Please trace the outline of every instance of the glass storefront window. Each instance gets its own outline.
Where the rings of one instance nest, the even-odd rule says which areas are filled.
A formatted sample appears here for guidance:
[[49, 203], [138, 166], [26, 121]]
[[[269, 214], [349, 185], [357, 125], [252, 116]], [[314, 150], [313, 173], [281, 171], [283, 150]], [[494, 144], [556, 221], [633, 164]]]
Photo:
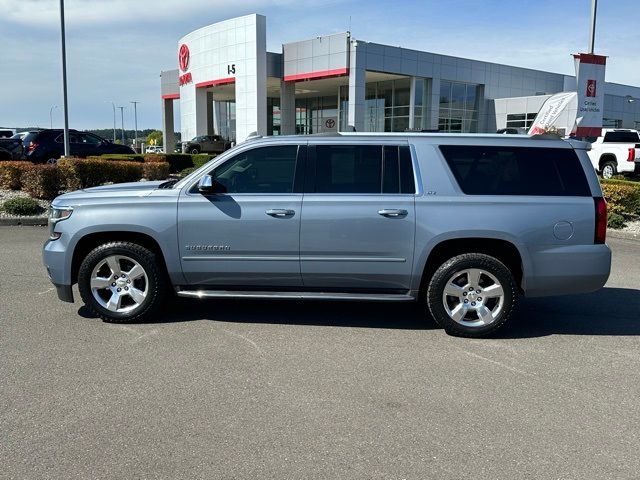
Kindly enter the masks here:
[[[411, 95], [411, 79], [406, 77], [401, 79], [367, 83], [365, 97], [365, 131], [373, 132], [388, 131], [402, 132], [409, 128], [410, 99]], [[425, 106], [424, 80], [419, 78], [416, 82], [415, 102], [416, 108], [415, 113], [419, 118], [418, 123], [413, 122], [420, 128], [422, 120], [423, 106]]]
[[459, 132], [464, 133], [477, 132], [478, 102], [478, 85], [447, 81], [441, 81], [440, 92], [439, 130], [446, 132]]

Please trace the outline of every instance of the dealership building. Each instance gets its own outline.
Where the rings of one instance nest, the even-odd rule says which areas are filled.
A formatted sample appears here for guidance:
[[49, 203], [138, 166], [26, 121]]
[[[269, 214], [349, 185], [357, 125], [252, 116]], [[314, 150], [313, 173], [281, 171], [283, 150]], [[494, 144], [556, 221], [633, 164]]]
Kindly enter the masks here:
[[[345, 32], [284, 44], [281, 52], [266, 52], [266, 17], [253, 14], [205, 26], [182, 37], [177, 44], [178, 68], [161, 72], [161, 92], [165, 151], [173, 151], [174, 105], [179, 102], [181, 136], [184, 141], [200, 135], [217, 134], [239, 143], [253, 132], [263, 135], [300, 134], [347, 131], [381, 132], [415, 130], [437, 130], [445, 132], [493, 132], [504, 127], [529, 127], [545, 100], [554, 93], [576, 90], [576, 77], [362, 41]], [[640, 87], [606, 83], [601, 87], [605, 93], [603, 127], [640, 128]]]

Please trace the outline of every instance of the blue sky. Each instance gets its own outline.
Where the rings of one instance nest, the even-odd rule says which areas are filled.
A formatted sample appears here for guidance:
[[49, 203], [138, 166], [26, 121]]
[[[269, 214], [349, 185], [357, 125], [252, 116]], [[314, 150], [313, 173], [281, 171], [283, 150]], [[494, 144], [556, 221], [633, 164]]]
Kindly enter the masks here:
[[[459, 0], [386, 1], [288, 0], [237, 0], [233, 2], [216, 0], [66, 0], [70, 125], [74, 128], [110, 128], [112, 124], [112, 101], [125, 106], [125, 128], [133, 128], [133, 110], [129, 100], [138, 100], [138, 128], [160, 128], [159, 71], [176, 67], [177, 41], [183, 34], [202, 26], [235, 16], [253, 13], [266, 14], [268, 50], [279, 51], [282, 43], [350, 29], [355, 38], [422, 50], [568, 74], [574, 74], [570, 54], [587, 50], [590, 0], [535, 1]], [[50, 106], [61, 105], [61, 83], [58, 0], [0, 0], [0, 126], [49, 125]], [[596, 52], [609, 56], [606, 81], [640, 86], [640, 31], [637, 20], [640, 9], [640, 0], [599, 0]], [[62, 126], [61, 108], [53, 109], [54, 126]]]

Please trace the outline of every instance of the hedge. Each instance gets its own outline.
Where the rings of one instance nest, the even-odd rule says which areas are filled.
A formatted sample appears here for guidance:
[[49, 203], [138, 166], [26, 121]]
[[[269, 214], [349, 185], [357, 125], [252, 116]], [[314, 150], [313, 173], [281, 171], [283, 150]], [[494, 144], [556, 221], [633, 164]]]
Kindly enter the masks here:
[[29, 166], [25, 166], [22, 170], [21, 178], [22, 190], [30, 195], [31, 197], [50, 200], [56, 197], [64, 186], [63, 177], [59, 168], [55, 165], [46, 165], [30, 164]]
[[628, 217], [640, 216], [640, 183], [631, 181], [610, 179], [612, 180], [601, 180], [601, 184], [604, 195], [608, 203], [608, 212], [617, 214]]
[[146, 163], [146, 162], [142, 164], [143, 170], [143, 177], [146, 179], [151, 181], [156, 180], [162, 180], [167, 179], [169, 175], [170, 169], [169, 163], [165, 162], [160, 162]]
[[91, 156], [86, 159], [91, 160], [127, 161], [150, 163], [160, 163], [167, 162], [169, 165], [169, 173], [178, 173], [187, 168], [195, 167], [199, 168], [217, 155], [201, 154], [192, 155], [190, 154], [153, 154], [136, 155], [132, 154], [107, 154], [100, 156]]
[[21, 179], [21, 173], [24, 168], [32, 165], [32, 163], [23, 161], [9, 161], [5, 162], [0, 162], [0, 188], [15, 190], [20, 190], [22, 186]]
[[62, 174], [62, 178], [66, 181], [66, 187], [70, 189], [82, 189], [100, 185], [111, 182], [116, 183], [132, 182], [140, 180], [143, 175], [143, 164], [131, 161], [117, 161], [90, 159], [65, 158], [58, 161], [58, 166]]

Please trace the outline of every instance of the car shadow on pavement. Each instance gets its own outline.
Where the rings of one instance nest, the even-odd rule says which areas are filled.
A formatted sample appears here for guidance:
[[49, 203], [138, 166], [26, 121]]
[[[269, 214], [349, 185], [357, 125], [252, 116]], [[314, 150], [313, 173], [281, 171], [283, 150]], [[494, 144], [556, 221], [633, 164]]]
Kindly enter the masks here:
[[[207, 320], [226, 322], [372, 328], [427, 330], [439, 328], [418, 303], [403, 303], [277, 300], [233, 300], [229, 299], [211, 300], [196, 300], [175, 297], [168, 301], [166, 307], [147, 323], [171, 323]], [[640, 290], [619, 288], [605, 288], [590, 294], [532, 299], [522, 298], [510, 323], [498, 331], [494, 338], [513, 339], [539, 337], [557, 334], [564, 335], [609, 335], [613, 336], [640, 335]], [[78, 313], [84, 317], [91, 317], [86, 308], [81, 306]]]

